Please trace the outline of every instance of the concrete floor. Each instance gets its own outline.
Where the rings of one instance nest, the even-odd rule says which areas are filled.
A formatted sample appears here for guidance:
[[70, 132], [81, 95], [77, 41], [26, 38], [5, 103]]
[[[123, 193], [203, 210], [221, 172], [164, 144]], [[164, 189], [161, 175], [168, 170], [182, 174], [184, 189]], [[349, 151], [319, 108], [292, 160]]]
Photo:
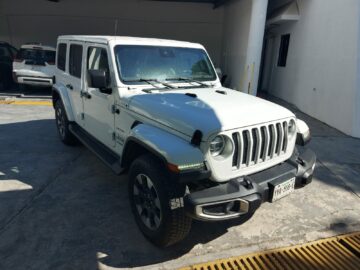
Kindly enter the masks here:
[[163, 250], [156, 248], [147, 242], [139, 231], [133, 219], [128, 201], [126, 176], [118, 177], [114, 175], [91, 153], [84, 147], [67, 147], [60, 142], [56, 130], [52, 107], [30, 106], [0, 105], [0, 269], [111, 269], [141, 267], [148, 269], [174, 269], [178, 267], [214, 259], [238, 255], [254, 251], [306, 242], [324, 237], [360, 230], [360, 140], [351, 138], [299, 112], [287, 104], [283, 104], [288, 106], [310, 125], [314, 136], [310, 145], [316, 152], [319, 158], [314, 183], [273, 204], [264, 204], [249, 221], [243, 224], [239, 220], [217, 223], [194, 222], [191, 233], [185, 241], [173, 247]]

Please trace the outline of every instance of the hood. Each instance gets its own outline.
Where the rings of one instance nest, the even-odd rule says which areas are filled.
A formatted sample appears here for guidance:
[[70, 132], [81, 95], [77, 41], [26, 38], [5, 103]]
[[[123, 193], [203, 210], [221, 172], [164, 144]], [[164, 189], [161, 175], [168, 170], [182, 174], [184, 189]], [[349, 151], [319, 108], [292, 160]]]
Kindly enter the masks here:
[[190, 89], [174, 90], [157, 93], [143, 94], [132, 96], [129, 103], [129, 109], [148, 118], [156, 121], [191, 137], [195, 130], [200, 130], [204, 135], [203, 139], [206, 140], [211, 134], [233, 129], [259, 124], [290, 117], [295, 117], [293, 113], [283, 107], [265, 100], [250, 95], [226, 88], [199, 88], [195, 89]]

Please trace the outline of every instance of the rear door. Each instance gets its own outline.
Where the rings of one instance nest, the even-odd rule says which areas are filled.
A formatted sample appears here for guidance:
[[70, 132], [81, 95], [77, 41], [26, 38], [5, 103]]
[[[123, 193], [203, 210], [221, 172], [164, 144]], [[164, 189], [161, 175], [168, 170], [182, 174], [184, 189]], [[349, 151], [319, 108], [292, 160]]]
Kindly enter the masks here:
[[115, 117], [112, 111], [112, 107], [114, 104], [114, 89], [112, 89], [112, 93], [108, 94], [101, 92], [100, 89], [89, 87], [88, 70], [104, 70], [107, 75], [108, 86], [110, 90], [113, 86], [113, 78], [111, 78], [111, 62], [109, 58], [109, 54], [106, 45], [94, 44], [87, 47], [86, 53], [85, 82], [85, 86], [83, 98], [84, 102], [85, 128], [88, 132], [105, 145], [111, 148], [115, 146], [114, 133], [114, 125]]
[[71, 99], [72, 107], [76, 121], [79, 125], [83, 126], [85, 125], [83, 112], [84, 108], [83, 105], [82, 90], [84, 86], [83, 81], [83, 70], [84, 66], [83, 64], [84, 52], [84, 48], [82, 44], [74, 42], [69, 42], [68, 47], [69, 47], [68, 54], [68, 74], [66, 81], [64, 81], [65, 86], [67, 87], [70, 98]]

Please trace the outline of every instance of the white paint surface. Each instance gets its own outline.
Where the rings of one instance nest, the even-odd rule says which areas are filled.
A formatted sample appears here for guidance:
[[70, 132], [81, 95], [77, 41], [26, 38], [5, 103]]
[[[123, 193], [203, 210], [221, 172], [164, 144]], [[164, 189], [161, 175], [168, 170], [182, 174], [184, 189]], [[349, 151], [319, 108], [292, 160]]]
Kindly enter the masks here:
[[[300, 110], [352, 136], [360, 137], [360, 108], [359, 50], [359, 39], [360, 35], [359, 28], [359, 0], [338, 1], [320, 0], [304, 0], [298, 1], [300, 12], [300, 18], [298, 22], [284, 24], [269, 29], [267, 34], [270, 39], [275, 40], [271, 50], [272, 60], [267, 62], [265, 71], [265, 81], [263, 85], [270, 93], [298, 106]], [[277, 67], [277, 61], [281, 35], [291, 33], [287, 63], [287, 67]], [[270, 74], [271, 78], [266, 78]]]

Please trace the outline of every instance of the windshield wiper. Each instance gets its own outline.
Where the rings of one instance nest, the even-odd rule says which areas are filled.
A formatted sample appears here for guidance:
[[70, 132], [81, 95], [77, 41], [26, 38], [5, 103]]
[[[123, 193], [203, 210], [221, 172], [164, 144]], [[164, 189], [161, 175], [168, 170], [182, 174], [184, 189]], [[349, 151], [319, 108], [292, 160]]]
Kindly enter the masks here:
[[175, 78], [168, 78], [165, 80], [170, 81], [183, 81], [191, 83], [195, 83], [199, 84], [204, 87], [213, 87], [213, 85], [209, 85], [200, 81], [188, 78], [181, 77], [177, 77]]
[[144, 82], [148, 83], [148, 84], [153, 86], [155, 89], [159, 89], [159, 87], [155, 84], [154, 83], [154, 82], [160, 84], [164, 85], [165, 87], [173, 89], [175, 88], [177, 88], [171, 85], [160, 81], [156, 79], [150, 79], [138, 78], [140, 79], [128, 80], [124, 80], [124, 82]]

